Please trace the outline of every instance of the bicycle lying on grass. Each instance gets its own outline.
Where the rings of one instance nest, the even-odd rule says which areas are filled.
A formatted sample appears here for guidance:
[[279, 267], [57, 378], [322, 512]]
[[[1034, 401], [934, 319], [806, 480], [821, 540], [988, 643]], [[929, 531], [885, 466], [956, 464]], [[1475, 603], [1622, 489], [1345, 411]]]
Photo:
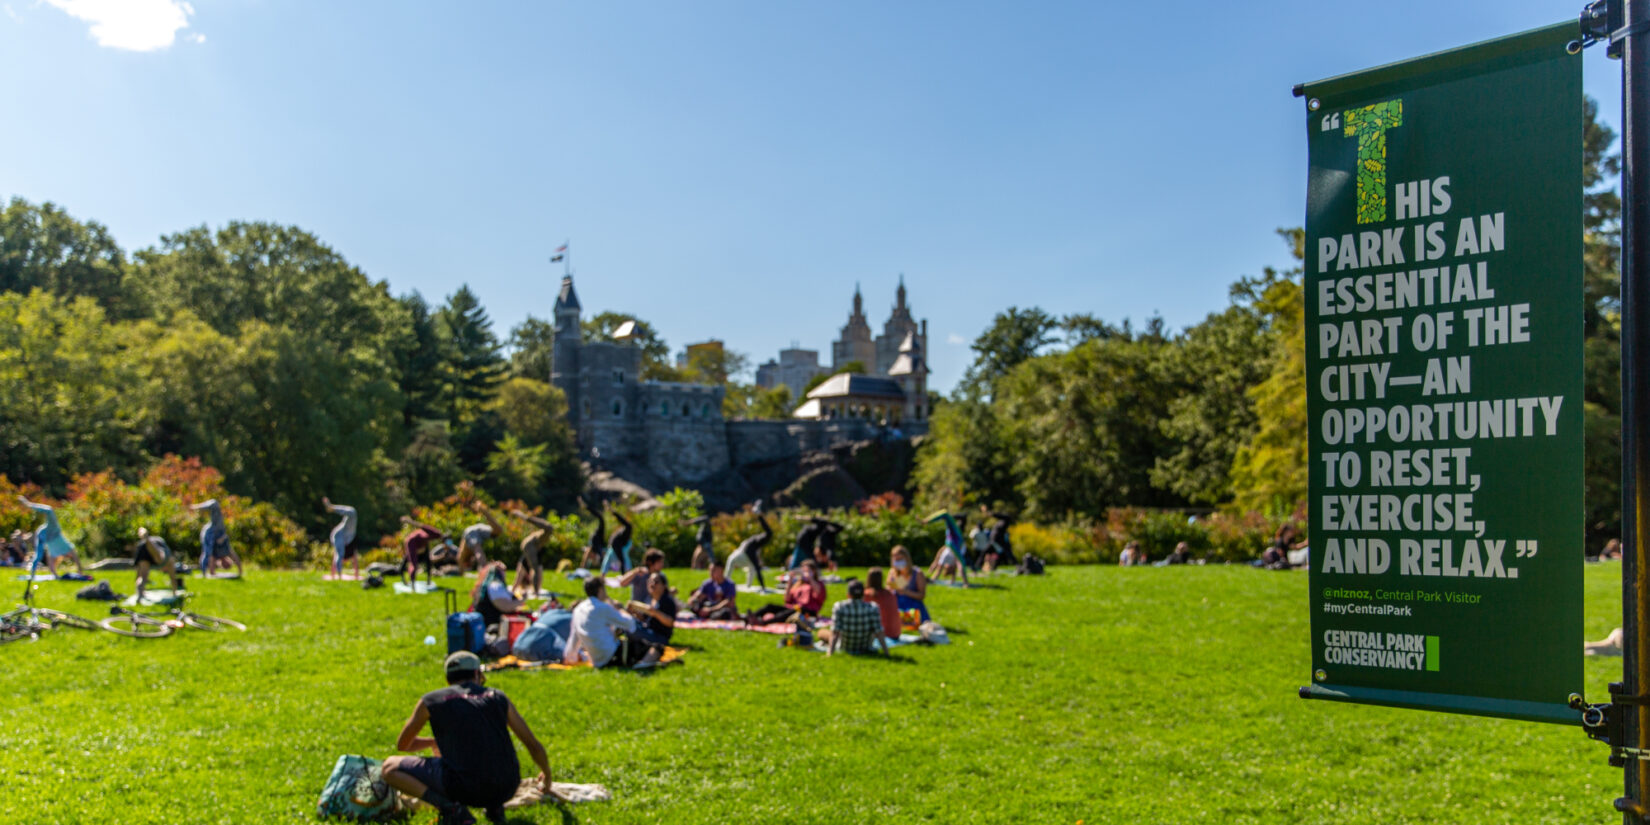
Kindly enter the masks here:
[[166, 613], [152, 614], [144, 613], [117, 605], [110, 607], [111, 616], [98, 623], [105, 629], [120, 635], [139, 638], [157, 638], [170, 635], [174, 630], [185, 627], [208, 631], [246, 630], [246, 625], [233, 620], [194, 613], [184, 609], [185, 596], [180, 596], [176, 604]]
[[33, 582], [25, 586], [23, 605], [0, 616], [0, 644], [23, 640], [37, 640], [42, 633], [58, 627], [69, 627], [87, 630], [95, 630], [100, 626], [93, 620], [53, 609], [35, 607], [33, 601]]

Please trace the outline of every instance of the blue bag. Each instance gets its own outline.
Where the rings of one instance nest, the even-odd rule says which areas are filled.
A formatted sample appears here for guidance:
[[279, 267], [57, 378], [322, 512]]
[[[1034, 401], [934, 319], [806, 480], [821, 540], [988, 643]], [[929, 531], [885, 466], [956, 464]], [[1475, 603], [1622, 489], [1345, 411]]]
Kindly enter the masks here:
[[571, 635], [571, 612], [567, 610], [553, 609], [546, 611], [528, 628], [522, 632], [513, 645], [512, 652], [517, 658], [532, 662], [559, 661], [563, 659], [567, 643]]
[[450, 589], [445, 589], [444, 598], [447, 605], [447, 651], [449, 655], [462, 650], [480, 654], [485, 645], [485, 628], [484, 619], [480, 613], [472, 612], [456, 612], [457, 603], [456, 594]]
[[317, 813], [321, 818], [338, 817], [355, 821], [376, 821], [388, 819], [397, 813], [398, 795], [383, 781], [381, 762], [361, 755], [344, 755], [339, 757], [318, 801]]

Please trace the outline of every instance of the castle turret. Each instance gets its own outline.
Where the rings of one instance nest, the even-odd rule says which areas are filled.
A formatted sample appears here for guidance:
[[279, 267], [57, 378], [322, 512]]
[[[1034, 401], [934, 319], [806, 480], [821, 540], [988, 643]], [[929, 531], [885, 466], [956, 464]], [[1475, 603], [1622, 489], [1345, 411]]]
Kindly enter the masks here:
[[930, 412], [927, 408], [926, 379], [928, 370], [922, 348], [915, 331], [909, 331], [899, 346], [899, 353], [889, 371], [889, 377], [898, 383], [905, 395], [904, 416], [907, 420], [916, 421], [921, 420]]
[[588, 417], [590, 412], [580, 390], [580, 352], [582, 344], [581, 307], [574, 289], [572, 276], [566, 276], [562, 280], [554, 308], [554, 337], [551, 382], [563, 391], [567, 399], [570, 418], [576, 429], [581, 416]]

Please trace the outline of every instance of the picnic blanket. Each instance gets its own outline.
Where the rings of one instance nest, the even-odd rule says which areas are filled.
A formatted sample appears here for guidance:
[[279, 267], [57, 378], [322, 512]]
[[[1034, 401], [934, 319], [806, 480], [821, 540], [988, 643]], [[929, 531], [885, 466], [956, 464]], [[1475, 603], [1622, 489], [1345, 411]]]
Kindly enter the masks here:
[[329, 572], [322, 576], [322, 581], [344, 581], [357, 582], [363, 579], [365, 575], [359, 576], [351, 572], [343, 573], [335, 575]]
[[[584, 803], [611, 800], [612, 796], [605, 786], [598, 784], [585, 784], [554, 782], [552, 786], [572, 803]], [[514, 809], [544, 804], [556, 804], [554, 800], [545, 797], [539, 782], [535, 777], [522, 778], [514, 796], [503, 805], [507, 809]], [[402, 808], [410, 810], [430, 809], [428, 803], [402, 795]]]
[[[510, 654], [493, 662], [483, 665], [483, 672], [492, 672], [504, 670], [521, 670], [526, 671], [547, 670], [562, 671], [590, 669], [590, 664], [583, 662], [576, 664], [567, 664], [560, 662], [533, 662], [522, 660]], [[679, 662], [687, 653], [686, 648], [666, 647], [657, 667], [662, 667]]]
[[57, 580], [57, 576], [49, 574], [36, 574], [34, 575], [24, 574], [16, 576], [16, 579], [20, 581], [39, 582], [47, 582]]
[[188, 595], [188, 591], [177, 591], [166, 589], [149, 589], [143, 594], [141, 601], [136, 594], [125, 599], [122, 603], [126, 607], [147, 606], [174, 606], [180, 603], [184, 596]]
[[442, 586], [421, 582], [414, 582], [410, 585], [398, 581], [393, 584], [393, 591], [398, 594], [426, 594], [439, 592], [444, 589]]
[[737, 591], [741, 593], [768, 595], [781, 595], [784, 591], [779, 589], [758, 587], [751, 585], [737, 585]]
[[[677, 629], [740, 631], [749, 631], [777, 635], [793, 635], [797, 630], [795, 623], [775, 623], [764, 625], [748, 625], [742, 621], [732, 620], [704, 620], [696, 618], [678, 618], [674, 626]], [[815, 628], [828, 628], [831, 624], [830, 617], [823, 617], [814, 623]]]
[[[887, 647], [891, 649], [896, 647], [920, 644], [931, 644], [920, 634], [906, 633], [897, 638], [885, 638]], [[806, 649], [811, 649], [816, 652], [828, 652], [828, 643], [822, 640], [816, 640], [811, 647]]]

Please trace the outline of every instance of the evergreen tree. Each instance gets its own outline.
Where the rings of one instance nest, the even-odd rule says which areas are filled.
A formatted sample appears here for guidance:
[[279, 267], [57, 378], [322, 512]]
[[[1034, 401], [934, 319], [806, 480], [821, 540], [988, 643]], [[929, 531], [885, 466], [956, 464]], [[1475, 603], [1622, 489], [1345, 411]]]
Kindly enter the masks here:
[[474, 420], [483, 405], [490, 401], [505, 372], [506, 364], [500, 353], [502, 347], [493, 332], [491, 321], [474, 292], [465, 284], [447, 299], [446, 303], [437, 313], [437, 324], [444, 356], [445, 400], [449, 419], [457, 424], [464, 425]]

